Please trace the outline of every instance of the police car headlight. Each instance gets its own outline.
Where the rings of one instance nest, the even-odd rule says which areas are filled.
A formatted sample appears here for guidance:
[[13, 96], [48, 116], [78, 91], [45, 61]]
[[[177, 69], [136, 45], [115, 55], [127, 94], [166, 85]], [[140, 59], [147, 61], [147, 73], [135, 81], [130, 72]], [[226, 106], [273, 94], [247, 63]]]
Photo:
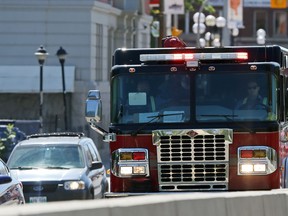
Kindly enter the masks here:
[[85, 189], [85, 183], [82, 181], [68, 181], [64, 183], [64, 189], [67, 190], [81, 190]]

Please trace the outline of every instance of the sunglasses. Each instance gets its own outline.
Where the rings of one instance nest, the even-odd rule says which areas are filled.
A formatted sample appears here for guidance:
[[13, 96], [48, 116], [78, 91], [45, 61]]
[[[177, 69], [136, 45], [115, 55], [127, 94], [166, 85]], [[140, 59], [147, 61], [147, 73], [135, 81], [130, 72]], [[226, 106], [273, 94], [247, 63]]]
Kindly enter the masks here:
[[251, 86], [247, 88], [249, 89], [247, 90], [254, 90], [258, 88], [258, 86]]

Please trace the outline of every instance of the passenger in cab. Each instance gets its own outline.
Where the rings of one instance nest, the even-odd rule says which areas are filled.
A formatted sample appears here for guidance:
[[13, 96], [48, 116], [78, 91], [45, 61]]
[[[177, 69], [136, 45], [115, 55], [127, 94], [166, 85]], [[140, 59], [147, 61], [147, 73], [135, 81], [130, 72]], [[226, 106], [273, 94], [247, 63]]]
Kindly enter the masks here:
[[239, 102], [236, 108], [237, 109], [247, 110], [250, 109], [267, 109], [267, 99], [266, 97], [262, 97], [259, 92], [260, 91], [260, 87], [257, 82], [253, 81], [250, 81], [247, 86], [247, 96]]

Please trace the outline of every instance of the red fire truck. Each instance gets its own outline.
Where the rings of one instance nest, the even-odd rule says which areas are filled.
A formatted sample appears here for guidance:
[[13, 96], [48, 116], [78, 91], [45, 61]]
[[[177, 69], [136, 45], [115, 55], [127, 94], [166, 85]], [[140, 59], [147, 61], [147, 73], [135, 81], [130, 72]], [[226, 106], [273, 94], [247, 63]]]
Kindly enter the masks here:
[[[110, 143], [111, 161], [111, 192], [106, 196], [115, 196], [162, 192], [214, 191], [268, 190], [288, 187], [288, 131], [287, 116], [288, 106], [287, 101], [288, 49], [276, 45], [262, 46], [208, 48], [197, 48], [189, 47], [175, 48], [117, 49], [114, 54], [111, 75], [111, 123], [107, 132], [97, 124], [101, 121], [102, 110], [100, 93], [97, 89], [89, 91], [86, 103], [86, 119], [92, 128], [103, 136], [103, 140]], [[256, 101], [252, 102], [253, 94]]]

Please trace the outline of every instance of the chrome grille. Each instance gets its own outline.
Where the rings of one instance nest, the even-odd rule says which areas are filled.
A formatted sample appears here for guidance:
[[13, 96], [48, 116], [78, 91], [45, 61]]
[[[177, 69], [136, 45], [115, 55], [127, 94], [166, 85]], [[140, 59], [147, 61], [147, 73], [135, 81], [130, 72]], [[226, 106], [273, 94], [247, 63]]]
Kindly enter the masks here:
[[210, 135], [199, 135], [193, 138], [185, 135], [180, 136], [160, 136], [160, 144], [159, 148], [160, 151], [159, 160], [167, 162], [170, 161], [204, 161], [202, 160], [208, 161], [212, 161], [216, 160], [218, 161], [225, 160], [227, 155], [225, 153], [226, 149], [225, 148], [225, 139], [224, 135], [216, 135], [218, 136]]
[[176, 165], [161, 165], [161, 178], [163, 182], [190, 182], [194, 181], [198, 182], [205, 181], [225, 181], [226, 179], [226, 164], [183, 164], [184, 165], [180, 164]]
[[228, 175], [229, 149], [229, 145], [232, 141], [232, 130], [228, 129], [211, 129], [207, 130], [161, 130], [153, 131], [153, 142], [157, 147], [158, 174], [159, 180], [159, 191], [181, 191], [210, 190], [227, 190], [228, 180]]

